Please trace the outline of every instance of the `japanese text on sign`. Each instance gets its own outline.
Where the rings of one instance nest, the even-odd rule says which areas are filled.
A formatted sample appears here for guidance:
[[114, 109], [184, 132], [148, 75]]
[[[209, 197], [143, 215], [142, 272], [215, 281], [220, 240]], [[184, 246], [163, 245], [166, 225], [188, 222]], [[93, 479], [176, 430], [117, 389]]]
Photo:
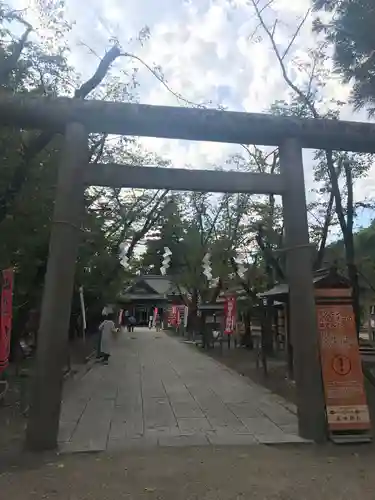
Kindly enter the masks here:
[[228, 334], [233, 334], [235, 328], [236, 320], [236, 298], [232, 296], [230, 297], [226, 297], [226, 299], [224, 309], [224, 333], [230, 335]]
[[344, 431], [360, 429], [368, 429], [370, 425], [369, 415], [364, 388], [361, 362], [352, 308], [351, 304], [343, 304], [339, 305], [317, 305], [317, 318], [320, 341], [320, 351], [327, 412], [327, 417], [329, 428], [334, 431]]

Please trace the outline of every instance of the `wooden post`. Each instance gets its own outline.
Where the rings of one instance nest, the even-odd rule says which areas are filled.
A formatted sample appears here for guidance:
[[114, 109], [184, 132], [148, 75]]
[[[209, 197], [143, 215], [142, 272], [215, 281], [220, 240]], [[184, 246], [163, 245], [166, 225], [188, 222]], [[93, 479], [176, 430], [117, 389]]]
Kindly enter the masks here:
[[57, 441], [63, 381], [63, 369], [67, 347], [75, 266], [80, 238], [84, 196], [83, 170], [88, 160], [88, 138], [84, 126], [78, 123], [71, 123], [66, 126], [65, 141], [59, 171], [56, 198], [50, 240], [49, 255], [45, 281], [38, 338], [38, 344], [35, 377], [26, 437], [27, 449], [38, 451], [53, 449], [57, 446]]
[[284, 314], [285, 312], [285, 328], [286, 350], [286, 354], [287, 368], [288, 376], [289, 380], [295, 380], [294, 374], [293, 353], [293, 348], [291, 339], [290, 328], [290, 314], [289, 297], [288, 301], [285, 305]]
[[301, 437], [319, 442], [325, 441], [326, 437], [325, 402], [322, 382], [316, 320], [314, 291], [312, 277], [312, 256], [309, 241], [302, 155], [302, 149], [298, 140], [291, 138], [284, 141], [280, 146], [280, 170], [288, 189], [283, 198], [286, 257], [289, 288], [289, 299], [290, 309], [289, 320], [294, 359], [294, 372], [296, 383], [299, 430]]

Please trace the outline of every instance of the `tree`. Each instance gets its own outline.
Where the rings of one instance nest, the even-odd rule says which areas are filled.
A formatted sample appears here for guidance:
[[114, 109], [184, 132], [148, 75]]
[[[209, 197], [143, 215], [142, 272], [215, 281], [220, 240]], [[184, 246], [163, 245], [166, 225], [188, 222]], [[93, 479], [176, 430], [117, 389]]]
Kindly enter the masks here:
[[172, 193], [163, 200], [163, 204], [158, 222], [154, 227], [146, 241], [146, 251], [143, 255], [141, 261], [141, 269], [143, 273], [160, 274], [164, 252], [164, 248], [167, 247], [171, 250], [173, 256], [167, 273], [173, 276], [181, 274], [185, 266], [185, 254], [181, 250], [182, 242], [186, 233], [186, 227], [185, 227], [181, 211], [184, 207], [184, 196], [177, 193]]
[[[328, 194], [326, 218], [323, 228], [322, 242], [326, 243], [328, 232], [332, 218], [332, 210], [334, 209], [343, 237], [345, 247], [347, 272], [351, 283], [354, 313], [358, 333], [360, 326], [360, 304], [359, 297], [360, 291], [355, 256], [353, 225], [356, 211], [356, 205], [354, 199], [354, 178], [365, 175], [371, 164], [371, 157], [367, 155], [349, 155], [345, 153], [337, 153], [330, 150], [326, 150], [316, 153], [315, 159], [318, 160], [315, 170], [316, 179], [324, 182], [323, 191]], [[323, 99], [324, 77], [327, 73], [321, 63], [325, 61], [326, 57], [324, 44], [311, 52], [312, 61], [308, 66], [308, 71], [305, 85], [297, 86], [290, 77], [287, 70], [285, 59], [300, 30], [302, 25], [307, 19], [307, 15], [303, 18], [285, 51], [281, 52], [275, 40], [275, 29], [268, 27], [256, 0], [250, 0], [254, 9], [260, 24], [263, 28], [270, 42], [281, 70], [285, 82], [292, 92], [292, 106], [289, 113], [316, 118], [328, 116], [334, 119], [339, 115], [340, 102], [332, 101], [336, 108], [325, 110], [321, 104]], [[318, 254], [322, 260], [324, 248]], [[284, 105], [284, 111], [288, 112]], [[302, 68], [305, 72], [307, 68]]]
[[331, 14], [328, 21], [323, 20], [319, 17], [315, 20], [314, 27], [317, 32], [324, 33], [328, 41], [333, 44], [334, 50], [333, 58], [336, 68], [341, 74], [345, 83], [353, 82], [352, 99], [355, 109], [367, 108], [371, 117], [375, 112], [375, 36], [374, 30], [375, 16], [375, 7], [372, 0], [313, 0], [314, 10], [325, 10]]
[[[48, 255], [50, 225], [55, 195], [61, 137], [44, 133], [3, 129], [0, 134], [0, 150], [2, 165], [0, 172], [0, 224], [2, 236], [0, 244], [0, 265], [2, 269], [11, 265], [16, 270], [15, 285], [13, 344], [17, 346], [31, 310], [38, 310]], [[110, 75], [110, 67], [114, 60], [125, 55], [115, 43], [99, 61], [97, 69], [85, 83], [67, 62], [68, 49], [65, 40], [66, 31], [70, 29], [66, 24], [60, 2], [49, 2], [49, 8], [42, 13], [43, 21], [50, 28], [51, 38], [40, 38], [25, 19], [25, 13], [15, 12], [0, 1], [0, 16], [1, 20], [0, 81], [1, 91], [43, 95], [71, 95], [74, 88], [74, 98], [84, 98], [89, 94], [117, 100], [136, 100], [134, 90], [137, 85], [134, 68], [130, 67], [123, 80]], [[102, 307], [103, 301], [113, 300], [126, 274], [119, 264], [119, 244], [125, 240], [128, 245], [127, 254], [130, 259], [142, 239], [157, 221], [166, 191], [118, 190], [90, 188], [85, 195], [84, 234], [77, 265], [76, 288], [84, 286], [87, 305], [91, 312]], [[89, 139], [89, 159], [92, 168], [99, 162], [167, 165], [163, 161], [141, 148], [136, 140], [110, 138], [100, 134], [92, 134]], [[73, 303], [73, 312], [79, 305], [76, 292]], [[19, 26], [24, 27], [24, 33], [19, 36]], [[32, 31], [33, 37], [31, 42], [28, 37]]]
[[[362, 292], [369, 292], [373, 302], [375, 290], [375, 255], [374, 251], [375, 235], [375, 221], [373, 220], [370, 225], [357, 231], [354, 235], [354, 243], [359, 280]], [[345, 270], [346, 264], [344, 240], [340, 239], [327, 246], [327, 260], [331, 263], [336, 265], [341, 272]], [[361, 307], [368, 306], [368, 302], [367, 298], [361, 296]]]
[[[177, 286], [187, 292], [190, 298], [189, 303], [189, 324], [192, 329], [197, 329], [197, 312], [200, 301], [210, 302], [215, 301], [222, 290], [233, 283], [233, 279], [228, 276], [233, 273], [230, 259], [237, 256], [237, 249], [242, 243], [249, 206], [250, 195], [234, 195], [225, 193], [219, 196], [208, 193], [191, 193], [185, 194], [171, 193], [165, 201], [165, 206], [158, 224], [147, 243], [146, 251], [141, 260], [140, 265], [141, 272], [159, 272], [165, 247], [169, 247], [172, 253], [168, 274]], [[202, 260], [206, 253], [211, 255], [212, 273], [216, 281], [214, 285], [206, 279], [203, 273]]]

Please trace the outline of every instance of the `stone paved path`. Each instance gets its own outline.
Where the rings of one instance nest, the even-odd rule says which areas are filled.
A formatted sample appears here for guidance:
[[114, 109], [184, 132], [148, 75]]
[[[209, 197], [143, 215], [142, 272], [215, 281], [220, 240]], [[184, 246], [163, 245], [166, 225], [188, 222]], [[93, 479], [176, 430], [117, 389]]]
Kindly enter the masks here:
[[241, 377], [219, 363], [180, 341], [162, 333], [139, 328], [133, 334], [121, 333], [108, 367], [98, 363], [81, 379], [68, 388], [63, 404], [60, 427], [60, 446], [63, 451], [87, 451], [116, 450], [134, 447], [210, 445], [237, 445], [242, 444], [303, 442], [298, 436], [296, 416], [287, 409], [287, 403], [264, 388]]

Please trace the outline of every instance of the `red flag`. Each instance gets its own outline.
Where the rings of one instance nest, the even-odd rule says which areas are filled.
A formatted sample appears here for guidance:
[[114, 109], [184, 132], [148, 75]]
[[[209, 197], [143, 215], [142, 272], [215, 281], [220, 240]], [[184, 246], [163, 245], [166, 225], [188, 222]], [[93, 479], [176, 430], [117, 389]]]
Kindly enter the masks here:
[[153, 325], [157, 324], [156, 323], [156, 320], [158, 316], [158, 309], [159, 308], [155, 307], [153, 313]]
[[13, 269], [7, 269], [2, 271], [2, 279], [3, 279], [1, 295], [1, 314], [0, 337], [0, 372], [4, 371], [9, 363], [10, 343], [12, 320], [12, 307], [13, 285]]
[[177, 307], [176, 305], [172, 305], [170, 312], [169, 321], [168, 321], [171, 326], [176, 326], [177, 322]]

